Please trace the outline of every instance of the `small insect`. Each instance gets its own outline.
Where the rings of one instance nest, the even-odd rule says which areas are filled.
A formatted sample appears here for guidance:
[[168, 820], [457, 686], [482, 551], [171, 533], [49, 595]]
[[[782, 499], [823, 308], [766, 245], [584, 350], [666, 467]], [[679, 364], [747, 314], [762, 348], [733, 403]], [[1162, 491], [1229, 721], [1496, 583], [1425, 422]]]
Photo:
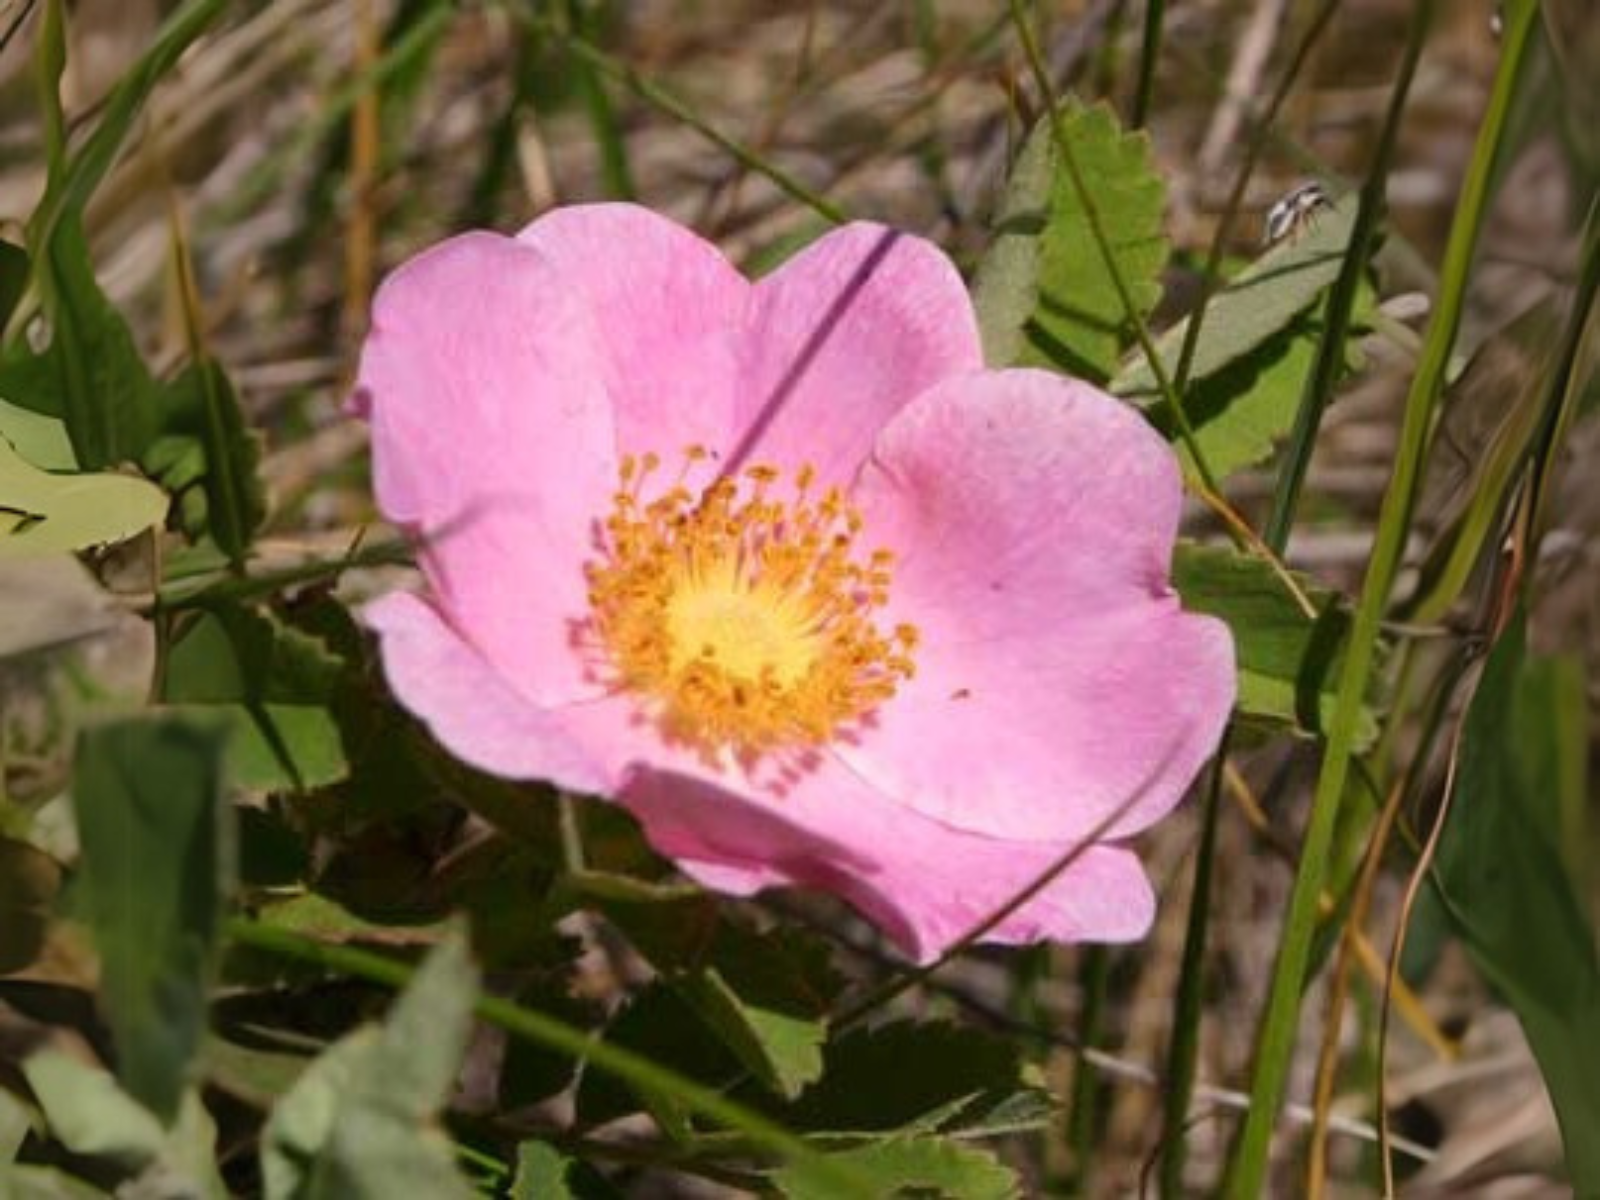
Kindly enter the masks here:
[[1491, 13], [1490, 20], [1490, 28], [1491, 34], [1497, 41], [1502, 37], [1504, 29], [1504, 3], [1497, 3]]
[[1315, 224], [1316, 215], [1333, 204], [1322, 184], [1313, 181], [1300, 185], [1272, 205], [1266, 213], [1263, 245], [1270, 246], [1301, 235]]

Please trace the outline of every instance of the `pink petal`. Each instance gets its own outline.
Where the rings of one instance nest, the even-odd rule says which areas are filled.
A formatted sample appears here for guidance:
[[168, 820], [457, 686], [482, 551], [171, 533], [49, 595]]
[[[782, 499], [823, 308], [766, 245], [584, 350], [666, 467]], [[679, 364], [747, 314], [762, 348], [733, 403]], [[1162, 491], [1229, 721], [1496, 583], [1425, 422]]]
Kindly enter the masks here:
[[[640, 819], [651, 843], [706, 886], [741, 895], [780, 884], [822, 889], [844, 898], [881, 928], [911, 957], [929, 962], [1063, 858], [1071, 846], [1055, 843], [1002, 841], [951, 829], [888, 800], [836, 765], [827, 762], [781, 799], [746, 798], [709, 780], [652, 768], [641, 768], [618, 797]], [[1021, 943], [1042, 940], [1129, 941], [1144, 935], [1153, 919], [1154, 897], [1136, 856], [1121, 847], [1089, 846], [1046, 888], [982, 939], [987, 942]]]
[[620, 776], [607, 771], [604, 761], [578, 742], [556, 712], [535, 707], [481, 656], [480, 652], [448, 625], [434, 605], [411, 593], [393, 592], [364, 607], [361, 620], [380, 635], [385, 678], [400, 703], [426, 723], [435, 738], [460, 760], [487, 772], [507, 778], [548, 781], [565, 790], [588, 793], [613, 791]]
[[754, 311], [744, 339], [744, 375], [737, 399], [735, 457], [741, 463], [766, 462], [791, 468], [809, 462], [826, 483], [849, 483], [883, 424], [920, 392], [947, 376], [981, 368], [982, 358], [974, 314], [962, 281], [948, 258], [928, 241], [872, 224], [855, 223], [825, 235], [756, 286]]
[[598, 374], [592, 316], [539, 254], [509, 238], [477, 232], [453, 239], [411, 260], [386, 280], [375, 299], [372, 327], [363, 351], [356, 395], [372, 420], [375, 490], [385, 516], [424, 535], [427, 577], [454, 625], [520, 692], [551, 703], [594, 691], [570, 642], [570, 621], [584, 613], [587, 594], [580, 564], [590, 555], [593, 521], [604, 512], [617, 481], [610, 401]]
[[614, 407], [619, 452], [657, 451], [668, 464], [692, 444], [720, 450], [730, 438], [737, 381], [736, 333], [748, 314], [753, 288], [716, 247], [685, 228], [645, 208], [633, 204], [613, 203], [558, 208], [540, 217], [517, 236], [544, 257], [567, 287], [577, 292], [594, 319], [598, 338], [596, 367]]
[[1172, 451], [1131, 410], [1088, 386], [1037, 371], [1006, 371], [954, 380], [929, 392], [886, 428], [856, 491], [874, 541], [898, 554], [892, 593], [895, 617], [918, 625], [917, 674], [840, 755], [875, 786], [932, 818], [991, 836], [1060, 842], [1095, 834], [1118, 837], [1144, 827], [1173, 808], [1217, 742], [1235, 692], [1231, 639], [1222, 623], [1181, 611], [1167, 578], [1182, 489]]
[[[836, 893], [882, 927], [910, 956], [928, 962], [1063, 856], [1069, 845], [1002, 841], [949, 828], [890, 801], [826, 758], [780, 797], [730, 776], [718, 781], [684, 753], [662, 746], [652, 729], [633, 720], [622, 703], [602, 702], [546, 711], [527, 702], [421, 597], [394, 592], [365, 607], [362, 619], [380, 635], [387, 678], [398, 699], [461, 761], [503, 777], [547, 780], [569, 791], [616, 795], [641, 821], [650, 843], [706, 886], [739, 895], [786, 884]], [[1040, 894], [983, 939], [989, 942], [1025, 943], [1042, 939], [1124, 941], [1141, 937], [1152, 919], [1154, 900], [1136, 856], [1118, 847], [1090, 846]]]

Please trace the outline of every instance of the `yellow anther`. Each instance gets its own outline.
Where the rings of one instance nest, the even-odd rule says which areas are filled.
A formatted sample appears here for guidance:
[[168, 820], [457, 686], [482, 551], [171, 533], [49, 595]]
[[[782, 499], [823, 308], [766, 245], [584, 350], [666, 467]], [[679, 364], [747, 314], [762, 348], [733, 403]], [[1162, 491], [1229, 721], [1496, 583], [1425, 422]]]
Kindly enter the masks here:
[[[588, 627], [601, 671], [618, 688], [633, 694], [666, 735], [712, 757], [726, 751], [746, 759], [771, 752], [815, 749], [852, 726], [889, 699], [914, 670], [915, 628], [902, 623], [885, 635], [875, 622], [890, 598], [892, 554], [883, 548], [860, 554], [855, 542], [863, 520], [836, 487], [814, 501], [806, 495], [817, 474], [809, 465], [795, 471], [793, 499], [780, 503], [766, 491], [783, 473], [765, 463], [744, 469], [741, 482], [719, 477], [696, 496], [682, 481], [643, 503], [638, 488], [660, 460], [648, 454], [622, 460], [623, 485], [603, 526], [608, 537], [604, 554], [584, 568], [591, 611]], [[685, 450], [688, 463], [709, 457], [702, 447]]]

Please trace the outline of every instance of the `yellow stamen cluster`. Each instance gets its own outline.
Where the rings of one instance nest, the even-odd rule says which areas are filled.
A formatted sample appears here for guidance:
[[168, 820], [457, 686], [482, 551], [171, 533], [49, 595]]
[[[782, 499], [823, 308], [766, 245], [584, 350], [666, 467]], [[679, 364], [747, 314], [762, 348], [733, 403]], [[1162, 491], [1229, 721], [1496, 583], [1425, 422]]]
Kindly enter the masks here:
[[587, 630], [612, 685], [639, 696], [666, 736], [713, 757], [726, 749], [745, 761], [771, 751], [804, 750], [828, 742], [893, 696], [899, 684], [913, 674], [917, 631], [907, 624], [882, 634], [874, 620], [888, 601], [893, 555], [880, 549], [859, 560], [853, 552], [863, 520], [836, 487], [813, 497], [814, 470], [801, 467], [786, 500], [772, 496], [781, 472], [761, 465], [716, 480], [698, 494], [683, 482], [689, 471], [709, 457], [704, 448], [690, 448], [680, 480], [651, 500], [642, 496], [647, 480], [660, 464], [655, 454], [623, 460], [621, 485], [605, 523], [602, 556], [585, 566], [591, 614]]

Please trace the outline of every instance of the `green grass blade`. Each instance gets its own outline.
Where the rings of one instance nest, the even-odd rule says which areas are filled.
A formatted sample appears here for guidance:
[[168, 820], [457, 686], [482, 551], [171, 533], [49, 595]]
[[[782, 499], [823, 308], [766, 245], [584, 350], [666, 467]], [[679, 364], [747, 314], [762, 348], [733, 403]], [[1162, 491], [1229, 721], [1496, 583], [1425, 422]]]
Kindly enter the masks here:
[[[1461, 316], [1471, 260], [1487, 204], [1492, 178], [1538, 10], [1533, 0], [1508, 4], [1502, 57], [1451, 230], [1434, 317], [1428, 329], [1419, 366], [1408, 395], [1392, 481], [1385, 494], [1370, 563], [1355, 616], [1340, 687], [1258, 1039], [1249, 1110], [1229, 1164], [1225, 1193], [1240, 1200], [1253, 1200], [1263, 1194], [1269, 1149], [1295, 1046], [1304, 976], [1309, 959], [1330, 846], [1350, 770], [1358, 718], [1376, 652], [1379, 629], [1404, 545], [1417, 478]], [[1429, 23], [1435, 5], [1426, 0], [1418, 8], [1418, 22]]]
[[1146, 6], [1137, 84], [1129, 123], [1137, 129], [1145, 125], [1153, 94], [1157, 60], [1161, 44], [1166, 5], [1164, 0], [1148, 0]]
[[[59, 172], [53, 172], [46, 193], [30, 222], [30, 242], [36, 247], [49, 243], [64, 213], [80, 212], [113, 164], [127, 134], [157, 83], [170, 71], [181, 55], [227, 7], [226, 0], [191, 0], [161, 27], [149, 48], [118, 83], [107, 100], [99, 121], [80, 149], [68, 157]], [[47, 10], [47, 15], [57, 7], [53, 4]]]
[[1323, 338], [1296, 417], [1270, 513], [1263, 534], [1264, 541], [1281, 555], [1286, 545], [1324, 412], [1348, 358], [1346, 348], [1358, 295], [1381, 218], [1386, 209], [1386, 193], [1390, 167], [1398, 141], [1401, 121], [1427, 30], [1425, 18], [1414, 24], [1371, 166], [1361, 192], [1350, 239], [1326, 305]]
[[[589, 120], [592, 135], [600, 154], [601, 176], [607, 196], [620, 200], [634, 200], [637, 195], [621, 125], [604, 80], [591, 61], [579, 59], [576, 64], [577, 82]], [[595, 39], [597, 22], [593, 8], [583, 0], [567, 0], [568, 19], [575, 32], [589, 40]]]
[[563, 46], [573, 57], [624, 87], [646, 103], [691, 128], [721, 149], [746, 169], [762, 175], [784, 192], [834, 224], [842, 224], [848, 219], [843, 210], [758, 153], [705, 121], [686, 104], [649, 79], [587, 40], [535, 13], [526, 12], [521, 6], [511, 6], [510, 15], [524, 25]]

